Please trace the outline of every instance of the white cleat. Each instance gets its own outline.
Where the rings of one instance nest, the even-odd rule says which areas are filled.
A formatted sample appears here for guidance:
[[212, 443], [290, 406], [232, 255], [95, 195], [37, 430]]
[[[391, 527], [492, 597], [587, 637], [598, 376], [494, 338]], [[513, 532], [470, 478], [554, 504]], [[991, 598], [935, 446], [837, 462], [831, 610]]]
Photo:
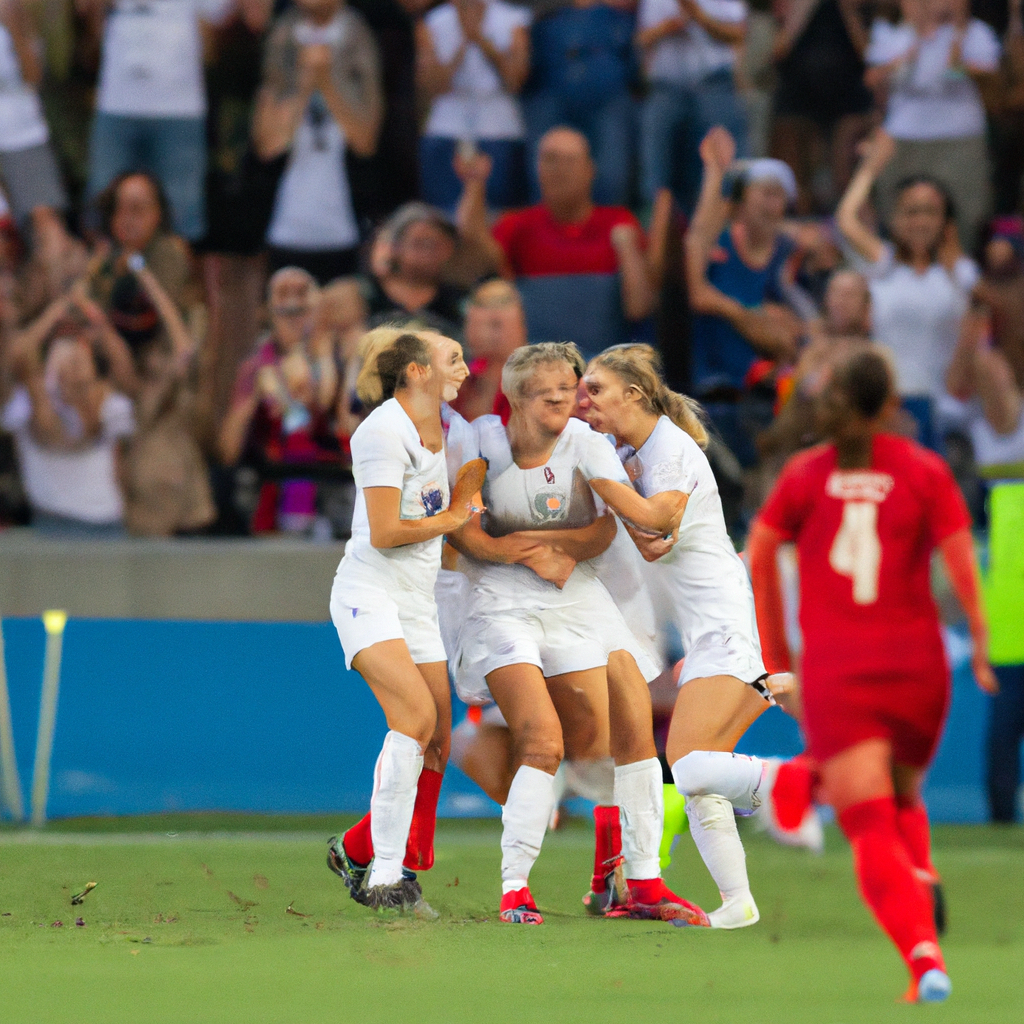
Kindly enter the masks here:
[[759, 911], [751, 894], [747, 892], [725, 900], [720, 908], [707, 914], [711, 929], [733, 930], [750, 926], [756, 924], [759, 920]]
[[950, 996], [952, 988], [951, 982], [947, 974], [940, 969], [935, 968], [926, 972], [919, 980], [917, 999], [918, 1003], [937, 1003], [944, 1002]]

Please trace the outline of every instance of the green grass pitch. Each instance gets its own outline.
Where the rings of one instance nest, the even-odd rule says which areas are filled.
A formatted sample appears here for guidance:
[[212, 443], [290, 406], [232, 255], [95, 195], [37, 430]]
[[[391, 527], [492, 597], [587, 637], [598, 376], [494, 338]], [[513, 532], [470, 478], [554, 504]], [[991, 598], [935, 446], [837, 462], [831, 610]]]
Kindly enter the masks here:
[[[904, 967], [857, 898], [847, 848], [833, 828], [823, 857], [783, 848], [746, 831], [750, 874], [763, 917], [757, 927], [724, 934], [643, 922], [589, 919], [580, 904], [591, 869], [591, 830], [581, 821], [549, 836], [531, 881], [547, 923], [532, 929], [498, 922], [498, 822], [440, 822], [435, 869], [422, 877], [425, 896], [442, 915], [436, 923], [372, 915], [354, 903], [325, 865], [325, 839], [345, 821], [320, 818], [275, 818], [205, 815], [54, 823], [40, 834], [0, 827], [0, 1019], [7, 1024], [201, 1024], [335, 1022], [634, 1024], [662, 1021], [720, 1024], [878, 1024], [924, 1019], [962, 1024], [1010, 1024], [1024, 1019], [1024, 832], [947, 826], [935, 829], [936, 861], [945, 878], [951, 925], [945, 948], [955, 993], [944, 1007], [911, 1007], [896, 1002], [905, 986]], [[665, 876], [677, 890], [709, 907], [716, 905], [712, 885], [687, 836]], [[92, 880], [99, 884], [80, 907], [71, 907], [70, 896]]]

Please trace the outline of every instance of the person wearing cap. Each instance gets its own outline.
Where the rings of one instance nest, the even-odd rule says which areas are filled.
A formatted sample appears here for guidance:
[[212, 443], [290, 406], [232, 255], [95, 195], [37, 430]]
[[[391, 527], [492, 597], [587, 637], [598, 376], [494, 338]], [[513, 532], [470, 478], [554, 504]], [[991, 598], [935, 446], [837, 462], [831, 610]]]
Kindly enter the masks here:
[[758, 459], [753, 436], [771, 421], [775, 395], [755, 377], [767, 365], [793, 359], [801, 326], [787, 305], [793, 284], [795, 245], [781, 230], [787, 207], [797, 196], [794, 174], [786, 163], [768, 158], [742, 163], [730, 203], [722, 189], [735, 153], [735, 142], [724, 128], [716, 127], [706, 135], [699, 148], [705, 171], [700, 198], [686, 238], [686, 267], [691, 309], [694, 314], [692, 333], [692, 389], [742, 466], [752, 467]]
[[401, 207], [383, 226], [381, 233], [388, 243], [386, 253], [379, 253], [378, 265], [370, 273], [367, 300], [371, 327], [390, 321], [415, 320], [447, 336], [459, 335], [462, 331], [464, 290], [442, 280], [445, 266], [453, 256], [459, 236], [454, 223], [440, 210], [421, 202], [411, 202]]

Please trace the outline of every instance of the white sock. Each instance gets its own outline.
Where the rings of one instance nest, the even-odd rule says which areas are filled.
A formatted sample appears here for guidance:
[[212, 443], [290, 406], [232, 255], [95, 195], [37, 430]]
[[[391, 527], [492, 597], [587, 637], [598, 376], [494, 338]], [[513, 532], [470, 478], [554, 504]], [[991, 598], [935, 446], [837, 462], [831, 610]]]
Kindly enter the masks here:
[[721, 796], [730, 801], [739, 813], [751, 813], [760, 803], [758, 792], [765, 764], [759, 758], [719, 751], [693, 751], [674, 762], [672, 772], [677, 788], [685, 797], [708, 795]]
[[508, 797], [502, 811], [503, 832], [501, 841], [502, 855], [501, 869], [503, 894], [527, 887], [530, 870], [538, 857], [554, 804], [554, 776], [530, 766], [522, 765], [517, 771], [510, 787]]
[[602, 807], [615, 805], [614, 792], [615, 766], [611, 758], [595, 760], [563, 761], [561, 767], [565, 772], [565, 789]]
[[749, 883], [745, 862], [745, 854], [737, 829], [732, 805], [724, 797], [717, 795], [687, 796], [686, 810], [692, 836], [699, 852], [721, 894], [723, 901], [733, 897], [749, 893]]
[[660, 877], [659, 852], [663, 829], [664, 808], [663, 803], [663, 777], [660, 761], [656, 757], [627, 765], [614, 767], [614, 802], [620, 809], [621, 832], [625, 874], [628, 879], [644, 880]]
[[391, 730], [386, 735], [375, 769], [373, 794], [370, 801], [371, 819], [371, 834], [374, 850], [374, 857], [367, 887], [397, 883], [402, 878], [402, 867], [415, 804], [418, 780], [423, 764], [423, 751], [419, 743], [411, 737]]

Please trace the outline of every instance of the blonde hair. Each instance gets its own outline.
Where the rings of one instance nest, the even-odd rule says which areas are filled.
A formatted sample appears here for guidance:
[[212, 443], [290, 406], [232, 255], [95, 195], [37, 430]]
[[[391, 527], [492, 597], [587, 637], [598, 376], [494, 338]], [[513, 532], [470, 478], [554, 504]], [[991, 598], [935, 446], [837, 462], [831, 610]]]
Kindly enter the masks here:
[[705, 412], [694, 399], [673, 391], [667, 387], [661, 377], [661, 362], [659, 354], [648, 344], [628, 344], [607, 349], [591, 361], [591, 366], [599, 366], [612, 372], [627, 386], [639, 392], [649, 411], [659, 415], [665, 415], [677, 426], [688, 434], [703, 450], [709, 444], [709, 436], [703, 421]]
[[[404, 369], [411, 361], [424, 366], [430, 363], [429, 345], [420, 332], [392, 325], [385, 325], [370, 330], [359, 339], [358, 354], [362, 363], [356, 382], [356, 394], [365, 407], [371, 410], [393, 396], [395, 390], [404, 384]], [[403, 359], [402, 365], [396, 370], [392, 356]]]
[[570, 342], [545, 342], [518, 347], [508, 358], [502, 370], [501, 389], [511, 404], [523, 398], [527, 382], [538, 366], [565, 362], [574, 372], [578, 380], [583, 374], [586, 364], [577, 346]]

